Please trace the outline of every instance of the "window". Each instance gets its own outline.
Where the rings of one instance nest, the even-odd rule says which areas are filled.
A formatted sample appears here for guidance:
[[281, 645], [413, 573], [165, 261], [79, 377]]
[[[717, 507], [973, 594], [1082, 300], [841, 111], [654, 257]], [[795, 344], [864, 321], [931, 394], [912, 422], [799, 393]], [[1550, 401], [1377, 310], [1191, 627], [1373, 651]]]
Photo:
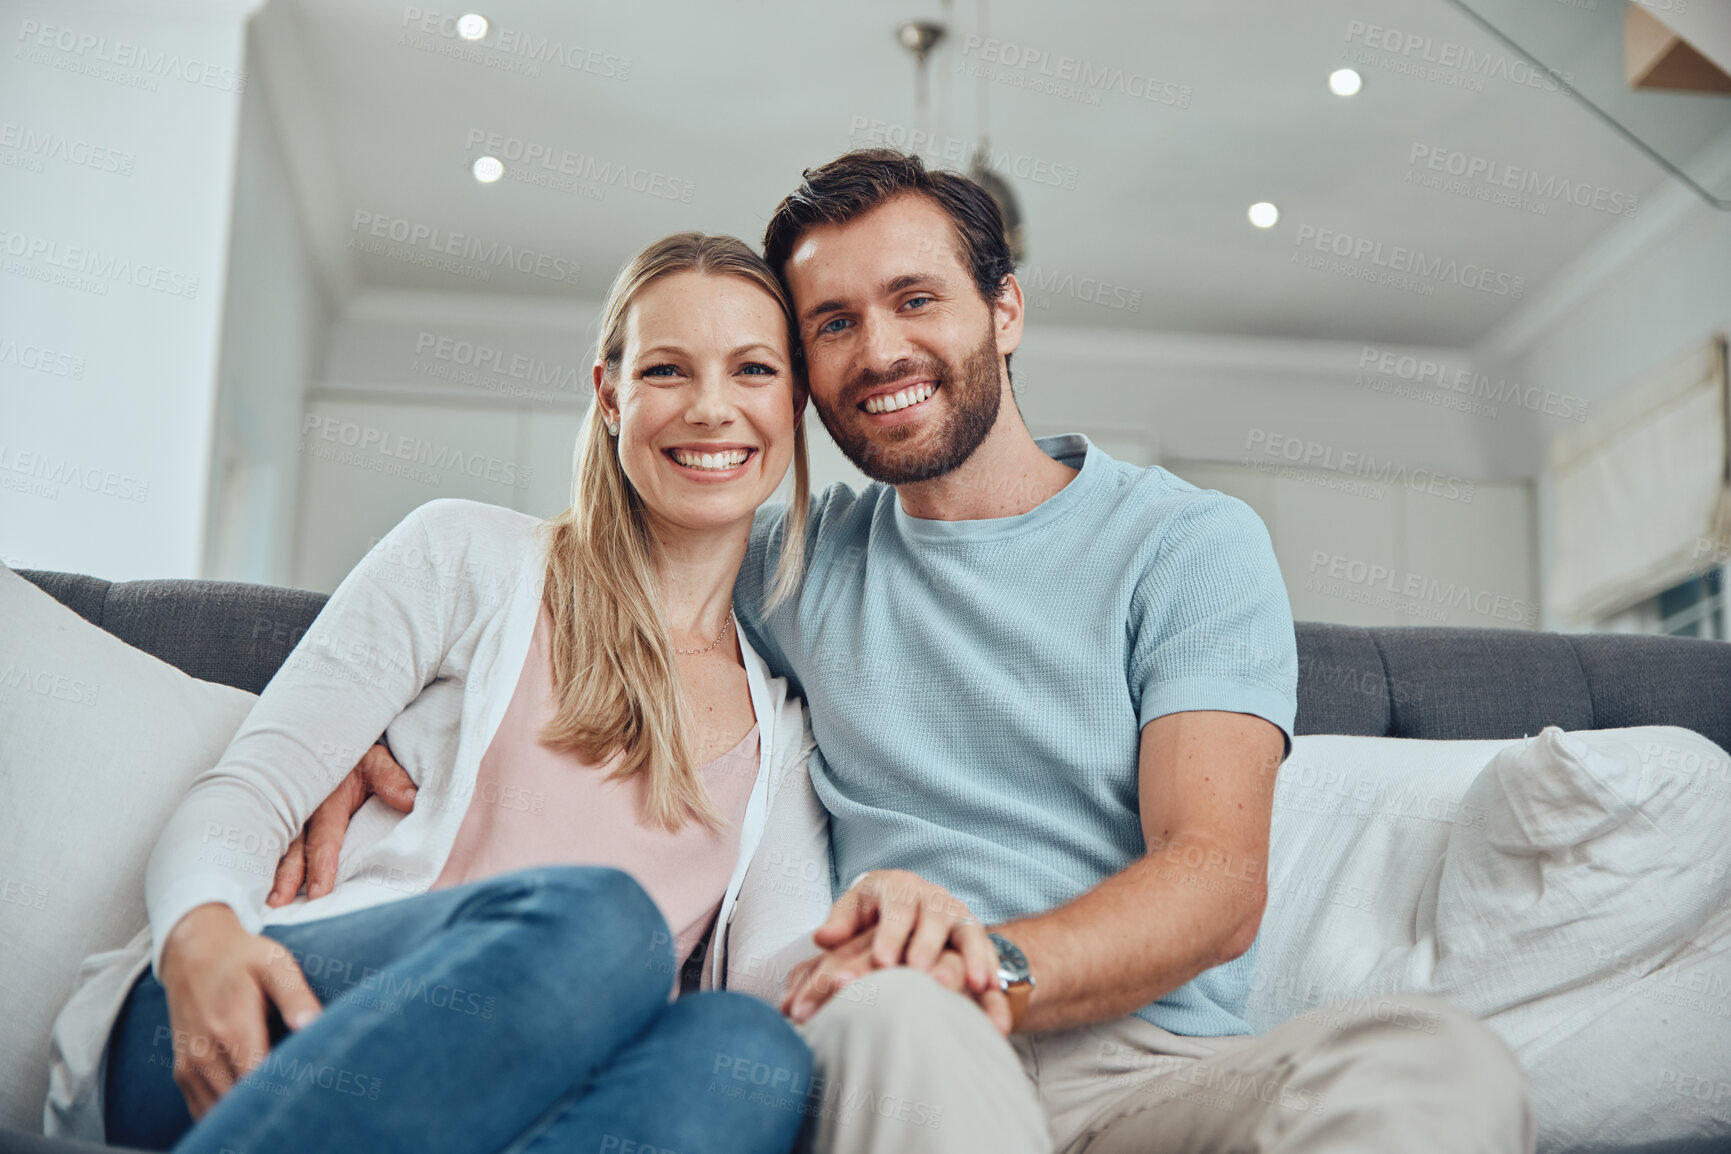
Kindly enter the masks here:
[[1715, 568], [1690, 578], [1600, 622], [1600, 629], [1616, 632], [1636, 632], [1724, 640], [1731, 634], [1727, 627], [1727, 617], [1731, 615], [1731, 604], [1725, 594], [1725, 568]]

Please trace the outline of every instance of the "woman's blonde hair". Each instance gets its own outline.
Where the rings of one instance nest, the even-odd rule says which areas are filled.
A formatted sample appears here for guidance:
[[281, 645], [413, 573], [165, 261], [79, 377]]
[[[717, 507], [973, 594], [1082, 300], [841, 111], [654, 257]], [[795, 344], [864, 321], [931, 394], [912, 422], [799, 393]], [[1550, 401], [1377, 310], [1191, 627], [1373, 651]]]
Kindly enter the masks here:
[[[643, 501], [623, 470], [615, 437], [608, 432], [599, 403], [592, 403], [577, 443], [571, 507], [548, 523], [544, 603], [552, 619], [552, 691], [557, 703], [555, 718], [542, 730], [542, 740], [600, 763], [617, 750], [624, 755], [611, 777], [645, 776], [648, 820], [666, 829], [677, 829], [691, 816], [712, 826], [724, 824], [698, 774], [687, 706], [667, 625], [661, 613], [659, 584]], [[738, 277], [774, 297], [788, 321], [789, 368], [796, 392], [805, 384], [791, 300], [765, 262], [743, 242], [733, 237], [681, 232], [648, 246], [623, 268], [613, 284], [602, 316], [597, 356], [606, 378], [616, 381], [622, 364], [628, 312], [640, 293], [657, 280], [683, 272]], [[796, 591], [802, 574], [809, 488], [809, 464], [802, 411], [795, 423], [793, 450], [794, 484], [769, 604], [775, 605]]]

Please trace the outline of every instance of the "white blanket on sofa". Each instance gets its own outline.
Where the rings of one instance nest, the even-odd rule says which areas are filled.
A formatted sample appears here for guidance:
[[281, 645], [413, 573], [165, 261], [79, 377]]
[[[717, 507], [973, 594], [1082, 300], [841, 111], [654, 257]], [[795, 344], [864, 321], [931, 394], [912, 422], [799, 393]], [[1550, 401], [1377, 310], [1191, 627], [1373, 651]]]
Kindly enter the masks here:
[[1248, 1019], [1260, 1030], [1316, 1005], [1405, 990], [1435, 994], [1480, 1016], [1510, 1044], [1531, 1076], [1544, 1151], [1731, 1132], [1731, 757], [1698, 733], [1671, 727], [1565, 733], [1554, 728], [1517, 742], [1437, 742], [1351, 737], [1300, 737], [1278, 780], [1268, 910], [1263, 927]]

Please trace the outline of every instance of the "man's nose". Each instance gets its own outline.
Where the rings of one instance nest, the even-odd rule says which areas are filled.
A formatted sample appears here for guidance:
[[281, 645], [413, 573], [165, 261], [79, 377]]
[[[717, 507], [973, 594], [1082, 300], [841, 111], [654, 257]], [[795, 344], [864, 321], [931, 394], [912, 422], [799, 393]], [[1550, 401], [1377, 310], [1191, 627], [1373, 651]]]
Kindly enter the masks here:
[[880, 315], [874, 310], [861, 318], [861, 367], [879, 373], [886, 372], [897, 363], [911, 359], [913, 352], [900, 325], [896, 324], [892, 318]]

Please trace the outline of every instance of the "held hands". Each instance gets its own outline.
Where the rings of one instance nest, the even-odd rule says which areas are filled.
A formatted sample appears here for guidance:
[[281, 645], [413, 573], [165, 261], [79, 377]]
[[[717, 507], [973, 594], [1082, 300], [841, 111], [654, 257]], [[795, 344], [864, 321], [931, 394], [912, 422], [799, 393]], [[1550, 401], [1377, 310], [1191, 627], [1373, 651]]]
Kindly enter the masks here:
[[383, 744], [374, 744], [332, 794], [316, 810], [280, 860], [266, 905], [274, 908], [290, 903], [299, 891], [304, 879], [309, 900], [327, 895], [334, 888], [340, 851], [351, 819], [370, 796], [377, 796], [403, 814], [412, 811], [417, 791], [411, 778]]
[[804, 1023], [837, 991], [873, 969], [904, 965], [930, 974], [939, 984], [973, 998], [1001, 1033], [1008, 1034], [1012, 1025], [1008, 998], [996, 985], [997, 953], [979, 920], [971, 915], [965, 905], [939, 886], [908, 871], [869, 871], [838, 899], [825, 922], [812, 936], [823, 952], [793, 968], [782, 1010], [793, 1022]]
[[248, 933], [228, 906], [208, 903], [191, 911], [177, 923], [164, 944], [160, 973], [167, 996], [174, 1056], [173, 1076], [195, 1120], [202, 1118], [235, 1083], [264, 1059], [270, 1048], [267, 1010], [274, 1004], [287, 1027], [297, 1031], [318, 1017], [322, 1007], [289, 951], [271, 938]]

